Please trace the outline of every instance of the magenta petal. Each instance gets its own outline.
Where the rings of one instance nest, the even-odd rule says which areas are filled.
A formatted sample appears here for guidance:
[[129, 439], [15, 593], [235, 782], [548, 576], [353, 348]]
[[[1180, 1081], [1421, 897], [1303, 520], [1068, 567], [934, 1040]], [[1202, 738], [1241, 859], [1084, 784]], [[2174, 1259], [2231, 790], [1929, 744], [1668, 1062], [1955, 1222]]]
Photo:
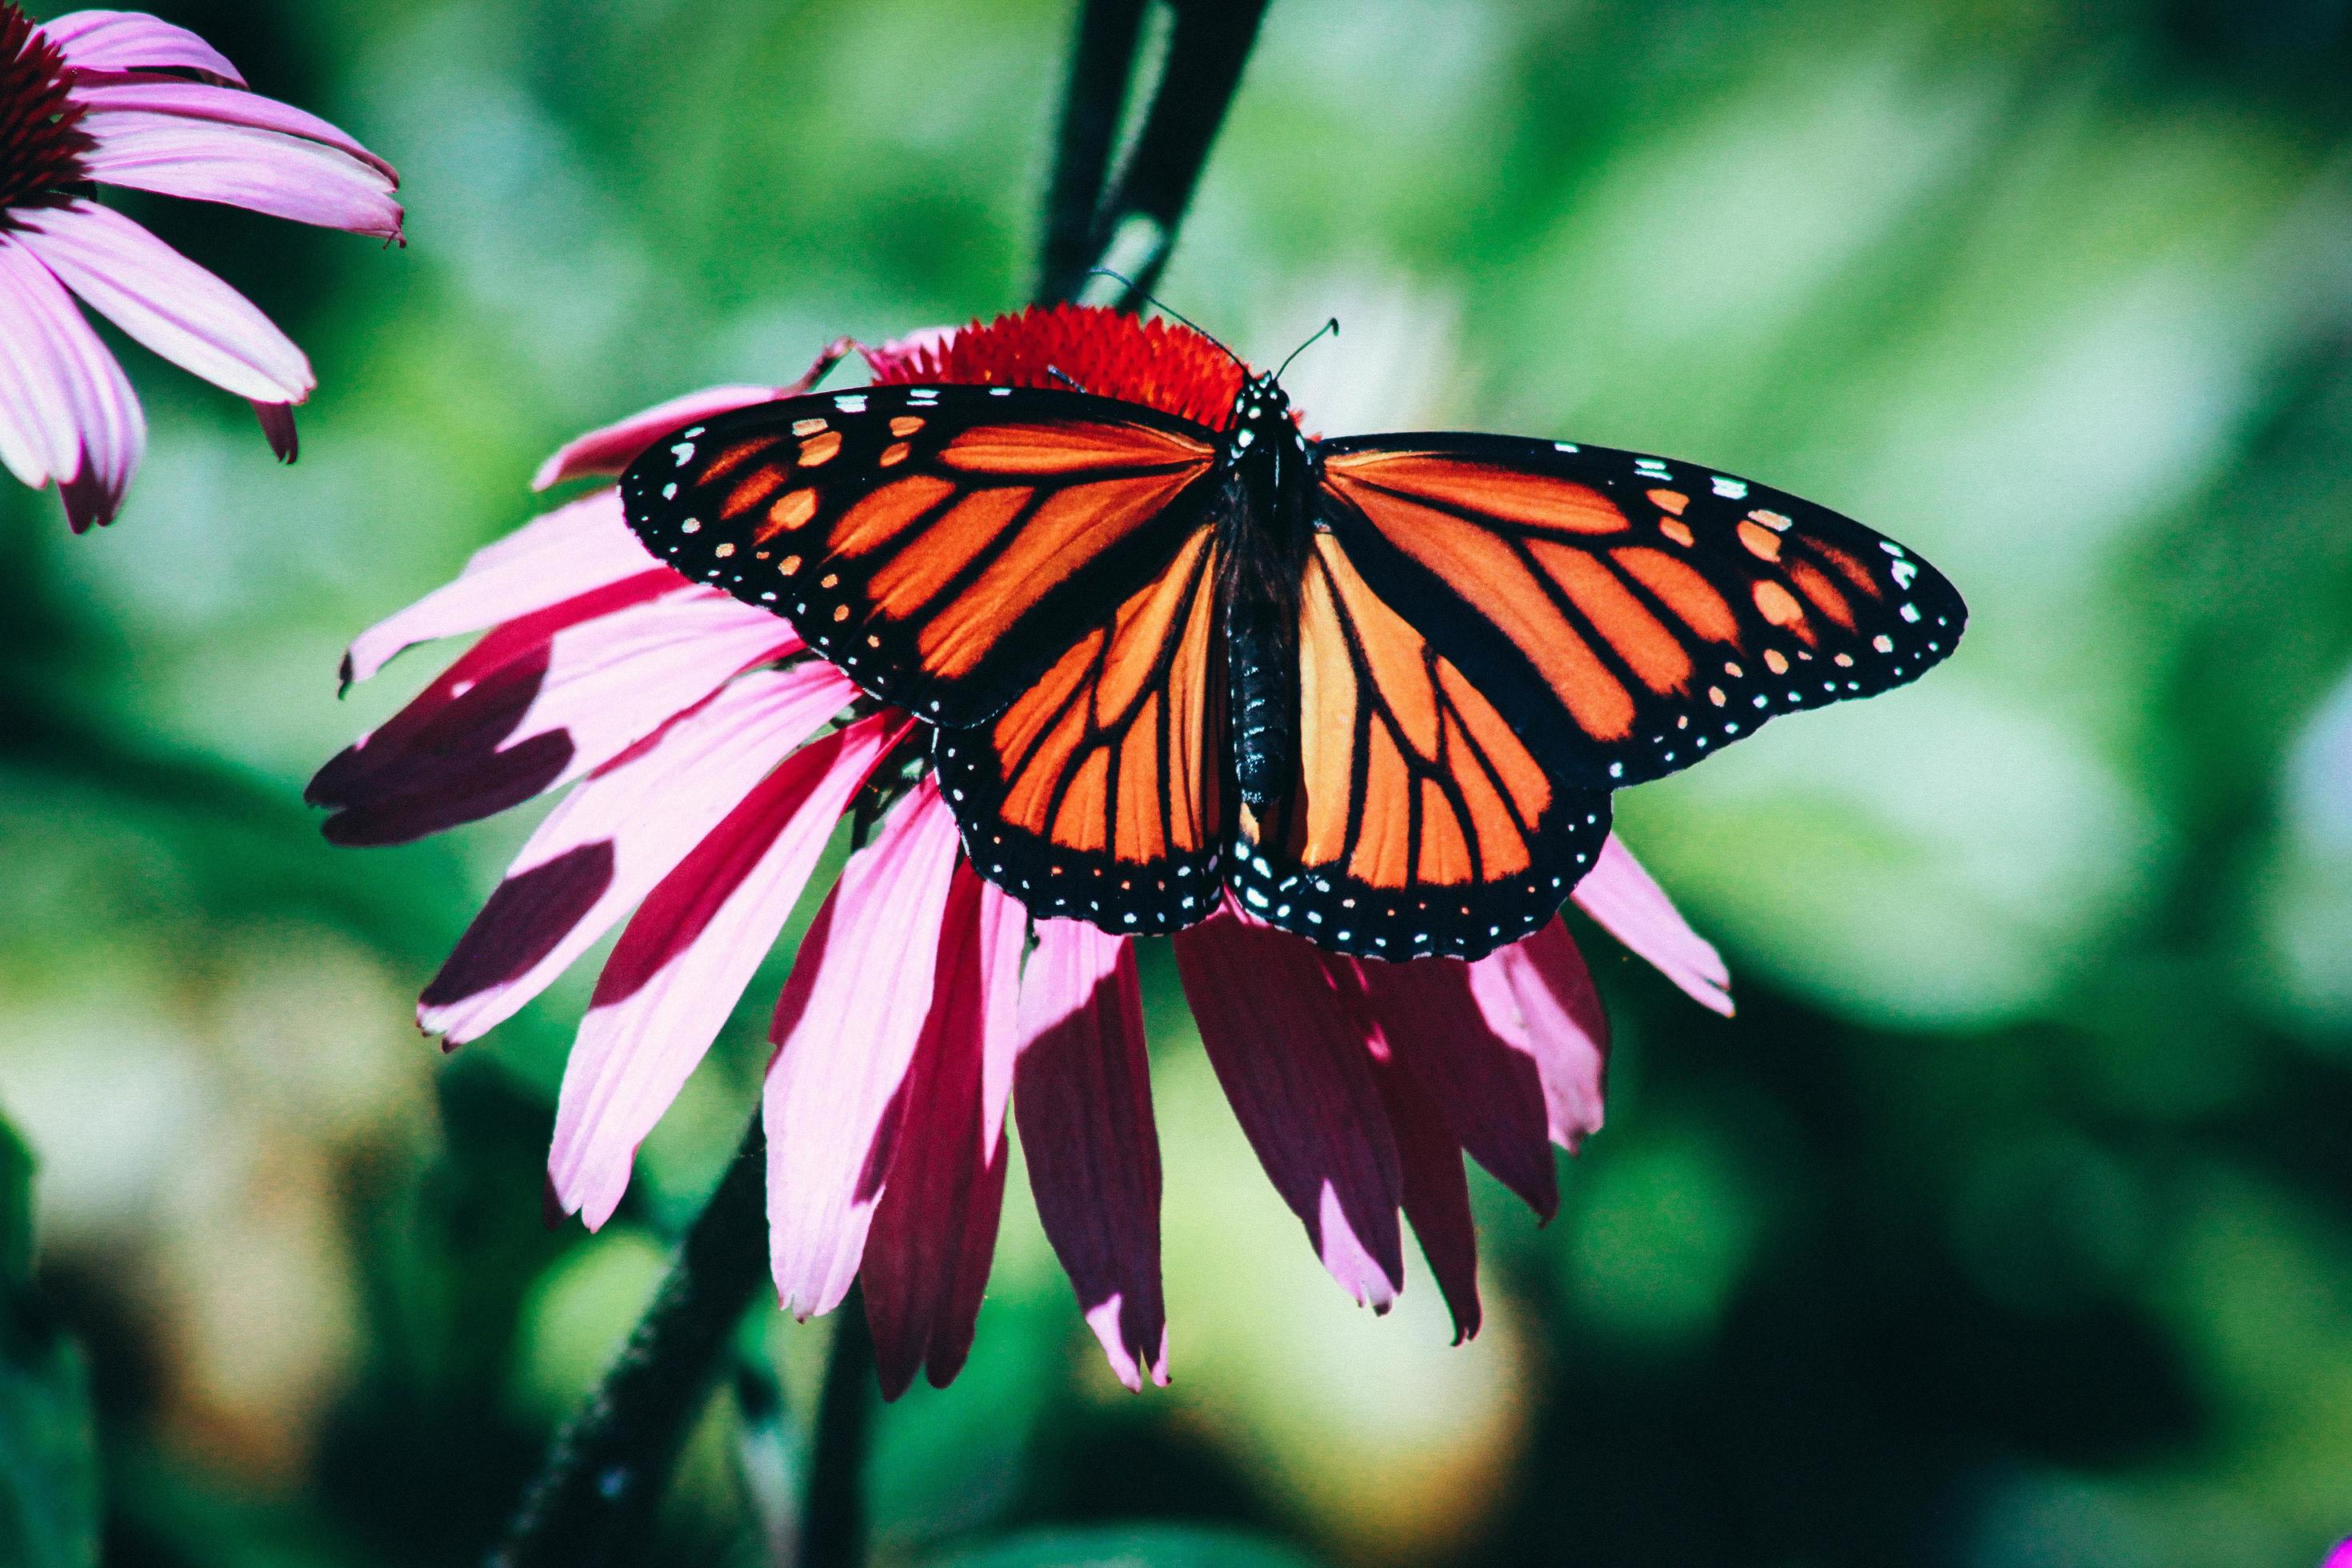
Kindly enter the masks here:
[[772, 1037], [777, 1047], [763, 1089], [772, 1265], [782, 1308], [802, 1319], [834, 1309], [855, 1279], [876, 1205], [882, 1195], [905, 1103], [908, 1070], [930, 1012], [949, 890], [959, 851], [955, 820], [927, 778], [851, 862], [807, 934], [777, 1006]]
[[1207, 1051], [1233, 1109], [1275, 1186], [1305, 1226], [1328, 1271], [1360, 1301], [1385, 1310], [1402, 1283], [1402, 1245], [1397, 1220], [1401, 1175], [1387, 1114], [1370, 1067], [1370, 1021], [1339, 991], [1316, 948], [1300, 939], [1221, 910], [1173, 939], [1184, 989]]
[[0, 454], [17, 475], [37, 487], [56, 479], [74, 531], [111, 521], [144, 451], [145, 420], [125, 376], [58, 279], [13, 235], [0, 233]]
[[92, 110], [137, 110], [270, 131], [320, 142], [366, 164], [396, 188], [399, 178], [393, 167], [331, 122], [299, 109], [255, 93], [158, 76], [129, 81], [76, 87], [73, 99]]
[[[324, 830], [337, 844], [369, 845], [405, 842], [512, 805], [516, 789], [540, 794], [603, 767], [745, 669], [798, 649], [798, 636], [772, 615], [715, 595], [691, 590], [666, 595], [565, 626], [541, 645], [467, 681], [438, 680], [407, 710], [322, 769], [309, 791], [313, 803], [339, 808]], [[616, 599], [637, 590], [625, 581], [592, 595]]]
[[252, 405], [265, 437], [275, 457], [282, 463], [290, 465], [298, 460], [299, 453], [299, 432], [292, 405], [256, 400]]
[[1475, 1336], [1483, 1319], [1478, 1289], [1476, 1237], [1461, 1146], [1439, 1108], [1439, 1099], [1399, 1056], [1375, 1050], [1372, 1071], [1388, 1113], [1400, 1163], [1402, 1205], [1428, 1261], [1454, 1323], [1456, 1344]]
[[82, 162], [94, 181], [174, 196], [236, 205], [289, 220], [397, 240], [401, 236], [403, 210], [387, 178], [374, 168], [329, 145], [279, 132], [132, 110], [91, 111], [79, 123], [96, 144]]
[[1166, 1318], [1160, 1281], [1160, 1166], [1152, 1111], [1141, 1006], [1130, 942], [1079, 921], [1036, 921], [1037, 942], [1021, 979], [1019, 1054], [1014, 1074], [1014, 1106], [1034, 1202], [1043, 1226], [1115, 1373], [1129, 1388], [1139, 1390], [1145, 1374], [1162, 1386], [1168, 1382]]
[[572, 792], [533, 833], [424, 995], [419, 1023], [454, 1045], [475, 1038], [511, 1015], [541, 990], [653, 889], [730, 813], [763, 776], [855, 695], [854, 688], [829, 666], [809, 663], [787, 671], [756, 673], [734, 682], [702, 708], [668, 727], [660, 738]]
[[959, 863], [948, 903], [929, 1014], [907, 1080], [903, 1114], [887, 1179], [867, 1236], [860, 1276], [883, 1393], [892, 1400], [904, 1393], [927, 1361], [934, 1386], [947, 1386], [967, 1356], [994, 1249], [1008, 1156], [1001, 1077], [992, 1094], [990, 1058], [1013, 1043], [1009, 1002], [1016, 1004], [1022, 931], [982, 908], [993, 892], [966, 864]]
[[1454, 959], [1432, 957], [1399, 963], [1366, 962], [1351, 965], [1386, 1043], [1436, 1107], [1452, 1138], [1547, 1220], [1557, 1210], [1559, 1194], [1541, 1071], [1532, 1047], [1519, 1043], [1520, 1029], [1501, 1033], [1487, 1021], [1474, 991], [1474, 967]]
[[591, 1229], [602, 1227], [625, 1192], [636, 1148], [667, 1109], [730, 1015], [803, 891], [841, 814], [882, 756], [904, 733], [904, 721], [877, 714], [805, 746], [772, 773], [648, 894], [607, 961], [567, 1062], [550, 1161], [551, 1182], [564, 1212], [581, 1212]]
[[905, 381], [913, 378], [929, 354], [949, 343], [961, 329], [954, 326], [940, 326], [918, 330], [875, 348], [851, 344], [850, 340], [841, 340], [836, 348], [857, 347], [877, 382]]
[[179, 255], [142, 226], [109, 208], [82, 199], [61, 207], [19, 216], [21, 242], [77, 294], [140, 343], [188, 371], [250, 400], [299, 404], [316, 385], [304, 353], [255, 307], [215, 275]]
[[1728, 990], [1729, 972], [1716, 949], [1690, 928], [1664, 892], [1614, 834], [1611, 835], [1593, 868], [1575, 888], [1573, 900], [1610, 932], [1703, 1005], [1727, 1016], [1735, 1010]]
[[777, 388], [756, 385], [731, 384], [711, 387], [674, 398], [618, 422], [584, 434], [560, 448], [543, 463], [532, 479], [532, 489], [540, 491], [578, 478], [617, 475], [656, 438], [697, 420], [738, 408], [772, 400], [782, 395]]
[[142, 13], [94, 9], [74, 12], [41, 25], [41, 32], [59, 47], [68, 66], [76, 70], [103, 72], [189, 70], [243, 88], [245, 80], [228, 60], [194, 33]]
[[1573, 1152], [1585, 1136], [1601, 1127], [1609, 1034], [1607, 1019], [1587, 968], [1563, 921], [1557, 917], [1533, 935], [1499, 950], [1469, 966], [1473, 994], [1488, 1029], [1534, 1061], [1541, 1082], [1549, 1139]]
[[458, 578], [360, 635], [346, 654], [342, 678], [346, 684], [369, 679], [402, 649], [421, 642], [478, 631], [542, 610], [625, 578], [658, 572], [676, 588], [687, 584], [645, 550], [626, 523], [616, 491], [605, 490], [559, 508], [474, 554]]

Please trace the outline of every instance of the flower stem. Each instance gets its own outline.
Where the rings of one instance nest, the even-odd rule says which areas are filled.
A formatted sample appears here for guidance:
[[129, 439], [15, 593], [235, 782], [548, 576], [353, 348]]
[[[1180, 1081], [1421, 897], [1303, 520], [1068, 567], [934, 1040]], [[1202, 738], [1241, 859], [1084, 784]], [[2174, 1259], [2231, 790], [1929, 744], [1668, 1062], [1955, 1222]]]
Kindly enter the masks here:
[[[1110, 195], [1098, 205], [1083, 252], [1086, 258], [1057, 273], [1049, 262], [1045, 279], [1052, 298], [1074, 298], [1084, 285], [1087, 268], [1097, 262], [1118, 263], [1132, 283], [1120, 302], [1131, 310], [1152, 289], [1171, 252], [1177, 231], [1235, 92], [1270, 0], [1170, 0], [1174, 13], [1173, 34], [1141, 128]], [[1074, 67], [1072, 90], [1088, 94], [1089, 110], [1110, 71], [1082, 78]], [[1080, 60], [1094, 39], [1091, 7], [1079, 36]], [[1065, 133], [1082, 118], [1075, 103], [1064, 117]], [[1055, 199], [1065, 197], [1057, 162]], [[1049, 226], [1062, 221], [1058, 206], [1049, 216]], [[1126, 39], [1131, 52], [1138, 39], [1131, 33]]]
[[1133, 79], [1146, 0], [1087, 0], [1078, 26], [1056, 141], [1055, 165], [1046, 201], [1038, 296], [1042, 302], [1068, 298], [1077, 292], [1096, 256], [1092, 236], [1109, 168], [1113, 144]]
[[867, 1556], [868, 1515], [864, 1478], [877, 1396], [871, 1331], [859, 1289], [855, 1287], [835, 1315], [836, 1328], [819, 1406], [807, 1510], [806, 1545], [802, 1568], [864, 1568]]
[[656, 1296], [597, 1388], [564, 1426], [500, 1547], [489, 1558], [490, 1568], [593, 1568], [631, 1560], [641, 1548], [670, 1471], [727, 1359], [737, 1325], [768, 1274], [765, 1241], [765, 1142], [757, 1114], [719, 1185], [687, 1235]]

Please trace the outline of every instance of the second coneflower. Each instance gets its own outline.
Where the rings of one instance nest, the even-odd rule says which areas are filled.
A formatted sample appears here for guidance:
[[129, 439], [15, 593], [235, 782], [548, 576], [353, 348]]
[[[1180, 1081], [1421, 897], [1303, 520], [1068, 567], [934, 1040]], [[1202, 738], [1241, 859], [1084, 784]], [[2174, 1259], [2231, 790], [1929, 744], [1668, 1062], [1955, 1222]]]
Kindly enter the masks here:
[[[327, 765], [310, 788], [338, 843], [405, 842], [567, 786], [424, 995], [421, 1022], [454, 1046], [509, 1016], [617, 925], [561, 1090], [550, 1179], [562, 1207], [599, 1226], [616, 1208], [640, 1144], [700, 1059], [802, 898], [838, 821], [863, 798], [877, 824], [816, 913], [774, 1012], [765, 1095], [772, 1270], [783, 1306], [803, 1316], [832, 1310], [860, 1279], [886, 1392], [952, 1378], [966, 1357], [992, 1253], [1006, 1169], [1008, 1117], [1019, 1124], [1037, 1212], [1117, 1373], [1131, 1386], [1168, 1374], [1159, 1260], [1160, 1174], [1132, 941], [1076, 920], [1037, 920], [967, 864], [913, 715], [871, 700], [782, 619], [682, 577], [642, 550], [608, 488], [556, 510], [478, 554], [461, 577], [361, 637], [343, 673], [363, 680], [407, 645], [473, 632], [482, 637], [401, 712]], [[1607, 1028], [1583, 961], [1559, 919], [1477, 961], [1365, 962], [1328, 952], [1225, 906], [1172, 939], [1187, 997], [1235, 1115], [1329, 1271], [1358, 1300], [1383, 1308], [1403, 1286], [1402, 1221], [1412, 1228], [1465, 1336], [1480, 1319], [1465, 1153], [1546, 1216], [1559, 1200], [1551, 1155], [1601, 1125]], [[1066, 307], [865, 350], [875, 382], [1080, 387], [1197, 419], [1220, 417], [1242, 374], [1219, 348], [1184, 329]], [[1727, 972], [1613, 837], [1574, 894], [1586, 911], [1707, 1005], [1727, 1012]], [[837, 344], [796, 386], [714, 388], [582, 438], [549, 462], [540, 485], [617, 472], [655, 439], [718, 412], [802, 391], [847, 347]]]

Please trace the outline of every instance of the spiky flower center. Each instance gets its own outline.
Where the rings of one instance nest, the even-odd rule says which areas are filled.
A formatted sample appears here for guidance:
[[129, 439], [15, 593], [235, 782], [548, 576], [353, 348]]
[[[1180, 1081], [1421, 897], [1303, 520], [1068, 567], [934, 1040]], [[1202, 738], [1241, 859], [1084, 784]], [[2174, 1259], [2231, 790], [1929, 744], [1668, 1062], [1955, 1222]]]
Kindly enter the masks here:
[[1137, 403], [1222, 430], [1227, 426], [1246, 372], [1232, 356], [1197, 331], [1159, 319], [1146, 321], [1108, 309], [1064, 304], [1003, 315], [986, 324], [976, 321], [943, 340], [908, 355], [877, 381], [1006, 385], [1053, 389], [1073, 385], [1089, 393]]
[[64, 56], [17, 5], [0, 0], [0, 226], [5, 226], [8, 210], [65, 200], [73, 185], [86, 179], [82, 159], [93, 149], [90, 138], [79, 128], [84, 109], [69, 98]]

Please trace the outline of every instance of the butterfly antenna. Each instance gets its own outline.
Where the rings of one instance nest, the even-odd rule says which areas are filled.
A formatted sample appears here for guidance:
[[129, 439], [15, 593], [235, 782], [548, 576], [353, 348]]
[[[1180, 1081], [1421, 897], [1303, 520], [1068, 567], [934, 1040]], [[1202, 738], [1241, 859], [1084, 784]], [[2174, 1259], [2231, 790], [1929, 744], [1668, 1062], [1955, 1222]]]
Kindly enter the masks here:
[[1157, 298], [1142, 292], [1133, 279], [1108, 267], [1097, 266], [1088, 269], [1087, 276], [1107, 276], [1121, 283], [1149, 304], [1198, 333], [1228, 356], [1247, 375], [1249, 366], [1219, 339]]
[[1327, 335], [1336, 337], [1339, 331], [1339, 320], [1335, 315], [1286, 357], [1275, 374], [1277, 381], [1286, 374], [1290, 364], [1308, 348]]

